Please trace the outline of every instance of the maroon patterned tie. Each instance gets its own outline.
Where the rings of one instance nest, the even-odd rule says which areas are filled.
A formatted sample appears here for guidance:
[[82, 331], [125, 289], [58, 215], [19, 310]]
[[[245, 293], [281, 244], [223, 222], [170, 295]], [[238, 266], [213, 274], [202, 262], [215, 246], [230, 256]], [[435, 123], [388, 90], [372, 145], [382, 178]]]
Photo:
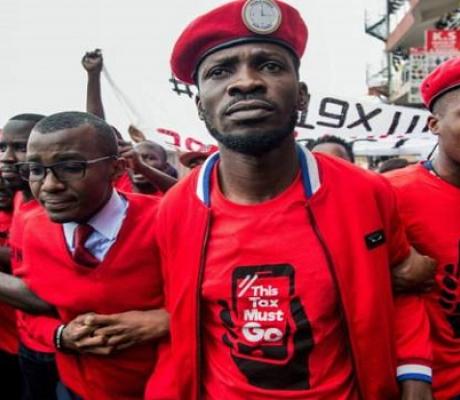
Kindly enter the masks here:
[[86, 224], [79, 224], [76, 229], [74, 235], [74, 246], [73, 259], [78, 263], [84, 265], [88, 267], [94, 267], [99, 264], [99, 261], [84, 245], [91, 234], [94, 230], [90, 225]]

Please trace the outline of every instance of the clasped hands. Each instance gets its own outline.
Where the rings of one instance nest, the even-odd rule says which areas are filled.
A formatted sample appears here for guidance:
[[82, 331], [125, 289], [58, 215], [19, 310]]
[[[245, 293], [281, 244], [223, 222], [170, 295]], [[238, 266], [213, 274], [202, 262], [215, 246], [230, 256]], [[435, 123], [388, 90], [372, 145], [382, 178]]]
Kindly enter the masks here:
[[88, 354], [101, 355], [110, 355], [116, 352], [130, 347], [134, 345], [157, 339], [166, 335], [169, 330], [169, 314], [163, 309], [155, 309], [157, 310], [137, 311], [131, 311], [115, 314], [105, 315], [93, 313], [88, 313], [80, 315], [68, 323], [62, 331], [61, 340], [61, 348], [66, 351]]

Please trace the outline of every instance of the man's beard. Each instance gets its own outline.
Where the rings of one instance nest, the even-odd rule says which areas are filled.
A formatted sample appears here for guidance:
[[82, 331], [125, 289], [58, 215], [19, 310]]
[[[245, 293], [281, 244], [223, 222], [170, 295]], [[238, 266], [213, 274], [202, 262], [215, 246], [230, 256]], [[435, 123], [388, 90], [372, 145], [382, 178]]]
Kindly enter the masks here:
[[293, 133], [295, 127], [298, 119], [298, 115], [297, 110], [293, 110], [291, 117], [287, 124], [283, 127], [276, 129], [264, 131], [263, 133], [247, 134], [242, 135], [225, 134], [220, 133], [212, 124], [205, 112], [204, 121], [209, 132], [217, 141], [228, 149], [241, 154], [253, 156], [259, 156], [279, 147], [286, 138]]

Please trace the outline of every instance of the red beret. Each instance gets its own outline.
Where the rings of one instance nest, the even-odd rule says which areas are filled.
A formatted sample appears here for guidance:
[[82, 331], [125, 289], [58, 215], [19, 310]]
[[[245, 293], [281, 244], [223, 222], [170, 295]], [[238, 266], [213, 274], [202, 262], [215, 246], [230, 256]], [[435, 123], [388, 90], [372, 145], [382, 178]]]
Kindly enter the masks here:
[[460, 56], [449, 60], [441, 64], [426, 77], [423, 81], [420, 88], [422, 98], [425, 105], [431, 111], [436, 100], [444, 94], [460, 86]]
[[175, 44], [171, 58], [171, 67], [174, 74], [179, 80], [189, 84], [195, 84], [194, 76], [197, 68], [202, 60], [211, 53], [220, 49], [243, 43], [260, 41], [276, 43], [288, 49], [300, 60], [305, 50], [308, 36], [308, 31], [304, 21], [297, 10], [291, 6], [278, 0], [237, 0], [225, 4], [197, 18], [184, 30]]

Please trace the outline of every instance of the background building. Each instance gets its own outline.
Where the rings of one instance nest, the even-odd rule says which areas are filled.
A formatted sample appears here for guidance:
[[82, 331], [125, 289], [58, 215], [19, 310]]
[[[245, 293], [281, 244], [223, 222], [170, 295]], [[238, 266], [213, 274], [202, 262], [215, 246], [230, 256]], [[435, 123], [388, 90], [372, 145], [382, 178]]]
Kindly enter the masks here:
[[380, 0], [383, 9], [381, 15], [374, 15], [367, 13], [365, 29], [368, 34], [385, 43], [385, 55], [379, 63], [369, 64], [367, 79], [370, 94], [382, 96], [390, 103], [402, 105], [421, 106], [421, 100], [418, 88], [423, 77], [446, 59], [460, 55], [460, 0]]
[[[460, 0], [376, 0], [379, 8], [366, 12], [365, 25], [365, 32], [383, 43], [384, 50], [380, 60], [369, 60], [367, 71], [367, 82], [369, 95], [378, 97], [384, 103], [413, 107], [423, 107], [419, 89], [420, 84], [424, 77], [445, 60], [460, 55]], [[426, 158], [432, 151], [436, 143], [436, 138], [430, 135], [422, 139], [408, 135], [405, 139], [389, 146], [382, 143], [375, 147], [375, 156], [371, 155], [368, 146], [360, 150], [367, 157], [370, 167], [375, 167], [381, 159], [400, 156], [411, 160]], [[358, 155], [360, 152], [357, 145]]]

